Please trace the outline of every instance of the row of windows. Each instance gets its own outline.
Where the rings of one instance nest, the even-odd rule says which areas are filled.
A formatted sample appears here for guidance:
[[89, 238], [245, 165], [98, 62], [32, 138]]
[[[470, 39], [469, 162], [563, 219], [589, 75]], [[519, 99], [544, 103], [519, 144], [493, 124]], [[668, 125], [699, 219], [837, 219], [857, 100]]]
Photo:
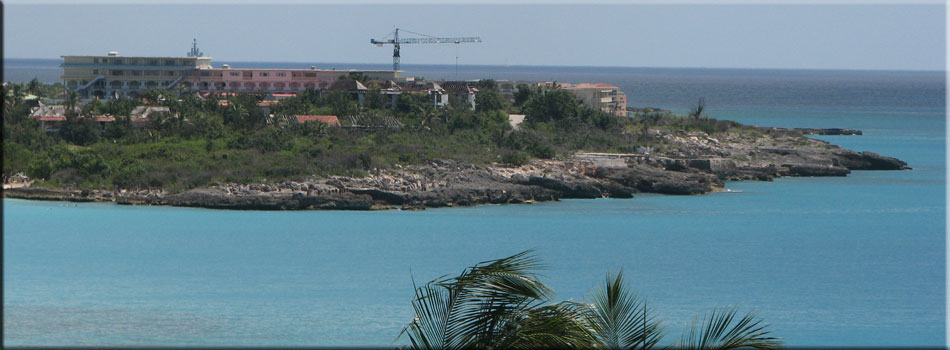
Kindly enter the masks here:
[[187, 60], [163, 59], [165, 60], [153, 59], [137, 59], [109, 58], [93, 58], [93, 64], [103, 64], [122, 65], [126, 64], [131, 65], [138, 65], [143, 64], [153, 66], [163, 65], [168, 66], [192, 66], [195, 64], [191, 61]]
[[[274, 76], [281, 77], [286, 77], [288, 72], [276, 72]], [[268, 77], [270, 72], [258, 72], [258, 76], [263, 77]], [[229, 75], [233, 77], [241, 76], [241, 72], [229, 72]], [[303, 76], [308, 77], [317, 77], [316, 73], [303, 73]], [[244, 72], [243, 77], [253, 77], [253, 72]], [[300, 77], [301, 73], [294, 72], [292, 76], [295, 77]], [[206, 76], [203, 73], [202, 76]]]
[[[160, 75], [169, 76], [177, 76], [179, 73], [175, 71], [139, 70], [107, 70], [108, 74], [114, 76], [121, 76], [125, 75], [138, 76], [156, 76]], [[201, 76], [205, 77], [216, 76], [221, 77], [224, 73], [207, 71], [191, 72], [186, 71], [179, 74], [189, 76]], [[318, 75], [315, 73], [307, 73], [293, 72], [292, 77], [305, 77], [314, 78]], [[229, 76], [234, 77], [242, 76], [242, 72], [235, 71], [233, 72], [229, 72]], [[281, 77], [286, 77], [288, 72], [276, 72], [274, 76]], [[248, 78], [253, 77], [253, 72], [243, 72], [243, 76]], [[258, 76], [263, 77], [268, 77], [270, 72], [258, 72]], [[91, 71], [94, 74], [100, 74], [100, 69], [95, 69]]]
[[[112, 76], [122, 76], [127, 74], [133, 76], [157, 76], [161, 75], [166, 76], [177, 76], [179, 72], [173, 71], [156, 71], [152, 70], [140, 71], [135, 70], [131, 71], [115, 70], [109, 70], [108, 73]], [[93, 70], [93, 74], [100, 74], [98, 69]], [[184, 72], [183, 75], [191, 75], [187, 72]]]

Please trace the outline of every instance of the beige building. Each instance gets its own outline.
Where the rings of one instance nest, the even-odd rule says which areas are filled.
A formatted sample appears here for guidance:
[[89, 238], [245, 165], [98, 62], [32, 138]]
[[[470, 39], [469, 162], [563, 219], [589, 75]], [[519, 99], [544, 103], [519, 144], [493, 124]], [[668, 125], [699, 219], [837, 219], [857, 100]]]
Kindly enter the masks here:
[[198, 70], [211, 68], [211, 57], [146, 57], [142, 56], [128, 57], [121, 56], [116, 52], [111, 52], [105, 56], [61, 56], [64, 61], [62, 65], [63, 71], [61, 78], [66, 88], [78, 92], [81, 98], [128, 96], [134, 92], [155, 88], [173, 89], [191, 73]]
[[582, 83], [578, 84], [562, 83], [558, 83], [560, 88], [573, 93], [585, 103], [592, 108], [620, 116], [626, 116], [626, 95], [616, 86], [600, 83]]

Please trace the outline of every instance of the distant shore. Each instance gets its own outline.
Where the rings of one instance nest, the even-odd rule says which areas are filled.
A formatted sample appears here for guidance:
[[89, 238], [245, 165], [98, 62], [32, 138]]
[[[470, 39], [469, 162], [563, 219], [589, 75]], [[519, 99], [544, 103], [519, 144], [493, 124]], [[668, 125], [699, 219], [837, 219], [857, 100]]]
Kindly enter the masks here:
[[265, 210], [303, 210], [316, 209], [355, 210], [416, 209], [494, 204], [509, 204], [554, 201], [565, 198], [631, 198], [638, 193], [654, 193], [674, 195], [698, 195], [722, 189], [724, 181], [752, 180], [769, 181], [777, 177], [826, 176], [845, 176], [853, 170], [897, 170], [910, 169], [904, 161], [868, 152], [855, 152], [818, 140], [803, 137], [797, 132], [776, 129], [760, 138], [737, 134], [720, 135], [718, 139], [701, 132], [668, 134], [660, 136], [681, 146], [675, 151], [660, 155], [638, 154], [576, 153], [572, 159], [534, 161], [519, 167], [499, 165], [477, 165], [451, 160], [432, 160], [421, 164], [374, 171], [367, 177], [318, 177], [275, 183], [222, 184], [176, 193], [168, 193], [162, 190], [121, 190], [55, 189], [36, 187], [4, 187], [4, 198], [85, 202], [112, 202], [125, 205], [163, 205], [220, 209]]

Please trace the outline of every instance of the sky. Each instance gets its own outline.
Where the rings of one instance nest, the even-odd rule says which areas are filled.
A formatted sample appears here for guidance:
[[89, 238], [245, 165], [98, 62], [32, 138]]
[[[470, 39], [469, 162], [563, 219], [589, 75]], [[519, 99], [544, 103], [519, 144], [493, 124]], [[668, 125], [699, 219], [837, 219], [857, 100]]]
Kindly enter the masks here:
[[[521, 65], [735, 68], [925, 70], [944, 70], [946, 66], [946, 9], [943, 3], [917, 4], [887, 4], [743, 3], [721, 4], [697, 3], [663, 4], [659, 3], [543, 4], [454, 4], [450, 5], [369, 3], [359, 5], [295, 2], [277, 4], [217, 2], [206, 5], [107, 2], [81, 5], [65, 2], [37, 4], [14, 0], [5, 2], [3, 20], [5, 58], [57, 58], [61, 55], [103, 55], [112, 50], [126, 56], [183, 56], [197, 37], [200, 48], [218, 64], [236, 61], [391, 63], [392, 46], [377, 47], [369, 43], [371, 38], [385, 39], [395, 27], [438, 37], [480, 36], [482, 43], [402, 45], [402, 64], [455, 64], [457, 56], [461, 65]], [[401, 37], [419, 36], [401, 31]]]

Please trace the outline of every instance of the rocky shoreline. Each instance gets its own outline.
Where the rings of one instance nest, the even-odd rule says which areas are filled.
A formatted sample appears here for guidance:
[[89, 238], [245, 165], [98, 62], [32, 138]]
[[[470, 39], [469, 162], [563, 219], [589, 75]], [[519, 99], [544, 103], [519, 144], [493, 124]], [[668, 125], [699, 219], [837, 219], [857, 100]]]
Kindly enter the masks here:
[[844, 128], [794, 128], [790, 129], [784, 128], [764, 128], [765, 130], [780, 131], [792, 131], [801, 133], [807, 135], [863, 135], [863, 131], [859, 130]]
[[803, 137], [797, 132], [773, 129], [763, 137], [736, 133], [717, 134], [715, 138], [703, 133], [657, 134], [668, 147], [658, 154], [625, 154], [579, 153], [566, 160], [538, 160], [519, 167], [496, 165], [476, 165], [450, 160], [433, 160], [423, 164], [372, 171], [368, 177], [316, 177], [277, 183], [243, 184], [228, 183], [177, 193], [167, 193], [161, 190], [64, 190], [34, 187], [4, 188], [4, 196], [8, 198], [86, 202], [113, 202], [126, 205], [164, 205], [220, 209], [277, 210], [333, 209], [340, 210], [422, 209], [427, 208], [554, 201], [564, 198], [630, 198], [637, 193], [655, 193], [675, 195], [697, 195], [722, 189], [724, 181], [751, 180], [768, 181], [776, 177], [795, 176], [845, 176], [853, 170], [897, 170], [910, 169], [904, 161], [868, 152], [855, 152], [818, 140]]

